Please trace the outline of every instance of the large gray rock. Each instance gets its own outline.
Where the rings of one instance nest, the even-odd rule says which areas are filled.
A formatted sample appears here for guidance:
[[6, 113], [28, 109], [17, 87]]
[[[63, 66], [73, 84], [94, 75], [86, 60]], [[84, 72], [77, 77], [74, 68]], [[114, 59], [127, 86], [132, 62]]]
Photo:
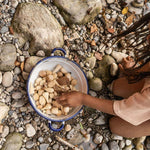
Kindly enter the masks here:
[[18, 133], [12, 133], [8, 135], [6, 139], [6, 141], [1, 150], [20, 150], [20, 149], [22, 145], [22, 139], [23, 141], [22, 136], [22, 135]]
[[38, 50], [42, 50], [41, 49], [45, 51], [47, 55], [50, 53], [51, 49], [55, 48], [56, 47], [62, 47], [63, 45], [63, 35], [62, 33], [60, 24], [58, 22], [46, 7], [45, 8], [42, 4], [28, 3], [22, 3], [20, 4], [19, 4], [16, 10], [16, 12], [12, 21], [12, 25], [14, 32], [15, 37], [19, 38], [19, 41], [20, 45], [18, 46], [22, 46], [24, 45], [26, 41], [30, 41], [30, 46], [29, 50], [30, 54], [35, 54]]
[[95, 16], [99, 13], [102, 8], [102, 5], [101, 0], [55, 0], [54, 3], [59, 9], [62, 15], [67, 23], [71, 24], [75, 23], [76, 24], [84, 24], [94, 19]]
[[0, 45], [0, 70], [3, 71], [8, 71], [12, 70], [15, 66], [15, 63], [14, 65], [17, 56], [16, 55], [16, 49], [14, 45], [10, 44], [2, 44], [4, 45]]
[[103, 81], [107, 83], [111, 82], [113, 79], [112, 75], [111, 77], [110, 68], [112, 63], [115, 63], [115, 61], [111, 56], [107, 55], [106, 54], [100, 62], [99, 60], [99, 67], [94, 70], [95, 74], [95, 76], [101, 78], [102, 80]]

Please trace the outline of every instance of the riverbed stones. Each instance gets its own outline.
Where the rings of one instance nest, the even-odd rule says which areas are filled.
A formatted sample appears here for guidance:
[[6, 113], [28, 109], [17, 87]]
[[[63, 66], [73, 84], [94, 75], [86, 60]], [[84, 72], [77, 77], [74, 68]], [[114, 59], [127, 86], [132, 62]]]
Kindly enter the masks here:
[[2, 81], [2, 85], [5, 87], [10, 87], [12, 85], [13, 81], [13, 76], [11, 72], [5, 72], [3, 75]]
[[6, 139], [6, 141], [1, 150], [20, 150], [20, 149], [22, 145], [22, 139], [23, 141], [22, 136], [22, 135], [18, 133], [12, 133], [8, 135]]
[[1, 45], [0, 46], [0, 70], [3, 71], [8, 71], [12, 70], [15, 66], [14, 64], [17, 56], [16, 55], [16, 49], [14, 45], [10, 44], [3, 44]]
[[103, 81], [107, 83], [110, 83], [113, 79], [112, 75], [111, 77], [110, 68], [112, 63], [116, 63], [115, 62], [114, 58], [108, 55], [105, 55], [102, 60], [98, 62], [99, 66], [99, 67], [94, 70], [95, 74], [95, 76], [101, 78], [102, 80]]
[[63, 17], [68, 24], [84, 24], [94, 19], [95, 16], [99, 13], [102, 8], [102, 5], [101, 0], [91, 0], [93, 1], [87, 0], [55, 0], [54, 3], [58, 8]]
[[12, 21], [12, 25], [15, 37], [19, 38], [19, 46], [22, 46], [26, 43], [24, 42], [30, 41], [30, 46], [29, 51], [32, 55], [36, 53], [37, 51], [42, 49], [43, 50], [48, 54], [50, 54], [51, 50], [56, 47], [62, 47], [63, 45], [63, 35], [62, 33], [60, 24], [58, 22], [47, 8], [40, 4], [30, 3], [22, 3], [17, 6], [16, 12]]

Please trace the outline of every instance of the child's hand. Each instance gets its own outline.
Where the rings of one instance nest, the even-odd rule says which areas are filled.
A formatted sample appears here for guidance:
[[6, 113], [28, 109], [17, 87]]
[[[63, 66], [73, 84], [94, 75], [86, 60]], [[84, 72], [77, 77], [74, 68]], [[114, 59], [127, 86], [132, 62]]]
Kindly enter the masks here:
[[83, 105], [83, 100], [84, 94], [79, 92], [73, 91], [75, 92], [63, 93], [60, 97], [56, 98], [57, 102], [64, 106], [76, 107], [77, 106]]

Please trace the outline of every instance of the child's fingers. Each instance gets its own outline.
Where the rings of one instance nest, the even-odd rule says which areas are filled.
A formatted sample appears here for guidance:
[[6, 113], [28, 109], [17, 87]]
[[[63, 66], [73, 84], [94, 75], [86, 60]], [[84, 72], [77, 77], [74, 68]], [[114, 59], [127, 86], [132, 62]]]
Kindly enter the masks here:
[[122, 65], [123, 64], [119, 64], [118, 66], [121, 71], [124, 72], [124, 69]]
[[68, 106], [67, 100], [63, 100], [61, 101], [58, 102], [63, 106]]

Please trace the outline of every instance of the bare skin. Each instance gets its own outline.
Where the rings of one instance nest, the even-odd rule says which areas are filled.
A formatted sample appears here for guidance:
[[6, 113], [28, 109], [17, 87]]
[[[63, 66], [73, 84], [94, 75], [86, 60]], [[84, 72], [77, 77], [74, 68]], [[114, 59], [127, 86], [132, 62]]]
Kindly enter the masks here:
[[[147, 121], [137, 126], [135, 126], [125, 121], [117, 116], [116, 115], [113, 110], [113, 101], [112, 101], [105, 99], [101, 99], [93, 97], [89, 95], [78, 92], [69, 92], [71, 93], [66, 93], [61, 96], [58, 98], [57, 99], [58, 102], [64, 106], [69, 106], [74, 107], [82, 105], [85, 105], [98, 110], [102, 111], [102, 112], [110, 114], [114, 116], [109, 120], [110, 128], [111, 132], [116, 134], [121, 135], [121, 136], [130, 138], [144, 136], [150, 135], [150, 128], [149, 130], [150, 124], [150, 120]], [[144, 80], [142, 80], [136, 83], [132, 84], [128, 84], [128, 82], [126, 78], [125, 80], [125, 76], [114, 81], [113, 88], [113, 90], [112, 88], [114, 94], [120, 96], [124, 98], [127, 98], [136, 92], [138, 92], [142, 90], [144, 84]], [[121, 62], [123, 63], [118, 66], [121, 68], [121, 71], [124, 71], [125, 68], [134, 65], [134, 61], [130, 58], [129, 57], [125, 59]], [[149, 63], [148, 65], [146, 64], [141, 71], [145, 71], [150, 70]]]

